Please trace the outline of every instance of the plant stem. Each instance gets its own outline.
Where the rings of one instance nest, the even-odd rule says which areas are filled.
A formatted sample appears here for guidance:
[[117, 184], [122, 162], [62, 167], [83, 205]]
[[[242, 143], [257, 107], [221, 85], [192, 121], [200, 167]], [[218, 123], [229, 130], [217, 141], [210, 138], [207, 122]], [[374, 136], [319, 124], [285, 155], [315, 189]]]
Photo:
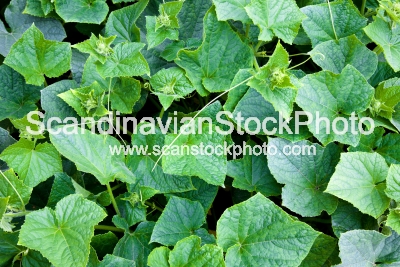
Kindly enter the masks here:
[[159, 115], [160, 119], [162, 119], [165, 111], [164, 108], [162, 108]]
[[120, 216], [121, 216], [121, 214], [119, 210], [113, 194], [112, 189], [113, 188], [111, 188], [109, 183], [106, 184], [106, 185], [108, 193], [109, 193], [111, 200], [112, 203], [117, 215]]
[[362, 2], [360, 10], [362, 16], [364, 16], [365, 12], [366, 4], [366, 0], [362, 0]]
[[255, 56], [253, 62], [254, 67], [258, 73], [259, 70], [260, 71], [259, 65], [256, 57]]
[[245, 36], [248, 37], [249, 35], [250, 28], [250, 24], [246, 24], [246, 29]]
[[117, 232], [126, 232], [122, 229], [118, 228], [114, 226], [101, 225], [97, 225], [93, 227], [95, 228], [93, 229], [100, 230], [110, 231]]
[[378, 55], [383, 52], [383, 50], [380, 46], [376, 46], [374, 50], [372, 51], [374, 52]]
[[10, 213], [5, 213], [4, 216], [7, 217], [21, 217], [25, 216], [31, 212], [33, 211], [22, 211], [24, 212]]
[[124, 185], [124, 183], [121, 183], [111, 188], [112, 191], [114, 191]]
[[292, 67], [288, 68], [288, 70], [291, 70], [296, 68], [304, 64], [312, 58], [310, 56], [309, 58], [301, 63], [298, 64]]
[[159, 210], [157, 211], [163, 212], [163, 209], [159, 207], [154, 203], [147, 201], [145, 201], [145, 204], [148, 205], [148, 206], [153, 208], [154, 209]]
[[259, 49], [264, 43], [263, 41], [259, 41], [254, 49], [255, 52], [257, 53]]

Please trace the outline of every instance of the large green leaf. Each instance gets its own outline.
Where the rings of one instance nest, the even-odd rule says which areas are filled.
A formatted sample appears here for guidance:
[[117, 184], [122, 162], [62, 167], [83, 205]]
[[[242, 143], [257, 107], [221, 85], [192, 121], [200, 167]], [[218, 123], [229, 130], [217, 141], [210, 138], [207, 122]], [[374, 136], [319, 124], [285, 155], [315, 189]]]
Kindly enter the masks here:
[[0, 106], [2, 107], [0, 111], [0, 122], [6, 118], [17, 119], [22, 118], [31, 111], [38, 109], [35, 104], [40, 98], [40, 91], [41, 87], [26, 84], [23, 77], [18, 73], [9, 67], [5, 65], [0, 65]]
[[56, 0], [55, 3], [55, 9], [58, 15], [66, 22], [72, 22], [87, 23], [100, 24], [106, 17], [108, 13], [109, 9], [107, 4], [105, 0]]
[[[112, 154], [110, 151], [110, 146], [120, 147], [120, 143], [116, 139], [109, 135], [97, 135], [92, 133], [88, 130], [77, 127], [67, 126], [63, 128], [59, 127], [55, 129], [61, 133], [51, 133], [50, 138], [51, 142], [62, 155], [74, 162], [79, 170], [85, 172], [93, 174], [102, 184], [106, 184], [112, 181], [116, 178], [128, 183], [132, 183], [135, 182], [135, 177], [126, 166], [124, 154]], [[72, 129], [76, 129], [76, 133], [71, 133]]]
[[[273, 196], [281, 194], [281, 187], [276, 181], [269, 170], [268, 165], [267, 157], [263, 154], [257, 156], [253, 155], [245, 154], [242, 159], [228, 161], [227, 175], [235, 179], [232, 184], [233, 187], [237, 188], [251, 192], [259, 192], [266, 196]], [[253, 147], [257, 144], [253, 141], [249, 141], [245, 144]]]
[[147, 259], [150, 252], [157, 246], [154, 244], [149, 244], [151, 235], [153, 231], [154, 226], [155, 222], [142, 222], [137, 226], [136, 230], [132, 233], [126, 233], [119, 241], [115, 247], [113, 254], [117, 256], [121, 257], [135, 261], [137, 267], [143, 267], [147, 266]]
[[400, 264], [400, 256], [398, 250], [398, 245], [400, 238], [394, 231], [391, 236], [388, 237], [376, 231], [360, 230], [354, 230], [342, 234], [339, 240], [340, 257], [343, 263], [337, 267], [353, 267], [364, 266], [368, 267], [379, 266], [396, 266]]
[[[9, 133], [8, 131], [0, 127], [0, 154], [1, 154], [3, 150], [7, 148], [9, 146], [15, 143], [16, 141]], [[6, 163], [0, 160], [0, 170], [7, 169], [8, 169]]]
[[331, 71], [339, 75], [345, 67], [349, 64], [356, 68], [368, 80], [376, 71], [378, 62], [378, 58], [376, 54], [370, 50], [360, 41], [359, 41], [355, 35], [352, 35], [347, 37], [339, 39], [339, 41], [335, 40], [328, 41], [318, 44], [310, 53], [315, 63], [319, 65], [322, 69]]
[[156, 223], [152, 234], [150, 242], [156, 242], [168, 246], [173, 246], [180, 240], [193, 234], [195, 234], [205, 221], [205, 213], [203, 208], [199, 202], [189, 200], [173, 196], [169, 201], [160, 217]]
[[[352, 129], [352, 123], [349, 116], [353, 113], [356, 115], [366, 110], [373, 97], [374, 90], [367, 82], [360, 72], [350, 65], [347, 65], [339, 75], [328, 71], [324, 71], [308, 75], [301, 80], [302, 86], [299, 90], [296, 101], [299, 106], [305, 111], [310, 112], [314, 119], [308, 127], [315, 137], [325, 145], [331, 142], [336, 141], [354, 146], [357, 145], [360, 139], [360, 132]], [[326, 117], [329, 121], [328, 125], [324, 122], [316, 123], [317, 114], [319, 118]], [[336, 132], [333, 128], [335, 119], [338, 120], [336, 124]], [[336, 119], [341, 117], [343, 120]], [[346, 123], [348, 127], [345, 127]]]
[[275, 35], [276, 36], [285, 42], [291, 44], [297, 35], [302, 21], [305, 17], [298, 7], [295, 0], [290, 0], [283, 1], [277, 0], [252, 0], [245, 8], [249, 17], [251, 18], [255, 25], [259, 27], [261, 32], [258, 39], [262, 41], [271, 41]]
[[259, 193], [248, 200], [227, 209], [222, 215], [217, 224], [217, 242], [226, 252], [225, 260], [228, 266], [298, 266], [307, 255], [319, 233], [306, 224], [295, 220], [271, 201]]
[[105, 78], [108, 77], [122, 77], [139, 76], [145, 74], [149, 74], [150, 70], [148, 64], [143, 56], [140, 51], [145, 45], [141, 43], [121, 43], [113, 47], [114, 51], [107, 59], [103, 65], [99, 62], [96, 63], [98, 72]]
[[[138, 147], [143, 146], [148, 148], [147, 152], [145, 153], [138, 151], [132, 151], [135, 152], [127, 156], [127, 165], [137, 178], [140, 185], [150, 187], [156, 189], [161, 193], [182, 192], [194, 189], [189, 176], [184, 176], [170, 175], [165, 173], [159, 164], [154, 168], [156, 162], [158, 157], [156, 153], [161, 150], [155, 151], [154, 148], [161, 148], [164, 144], [165, 136], [159, 128], [155, 128], [155, 133], [146, 135], [139, 132], [132, 137], [132, 147]], [[143, 123], [138, 125], [139, 128], [148, 124]]]
[[387, 61], [393, 69], [396, 72], [400, 70], [400, 27], [396, 27], [392, 28], [390, 24], [378, 16], [374, 18], [374, 22], [370, 23], [367, 27], [364, 28], [365, 33], [383, 50], [385, 57]]
[[36, 146], [35, 142], [24, 139], [20, 139], [18, 142], [10, 146], [1, 153], [0, 158], [6, 162], [10, 167], [15, 169], [15, 170], [26, 185], [33, 187], [46, 180], [57, 172], [62, 172], [61, 158], [59, 154], [52, 144], [47, 143], [37, 144]]
[[387, 165], [383, 157], [376, 153], [354, 152], [350, 152], [348, 153], [342, 153], [339, 164], [337, 165], [336, 170], [331, 179], [325, 192], [332, 194], [351, 203], [362, 212], [370, 215], [376, 218], [383, 214], [385, 210], [389, 207], [389, 199], [384, 192], [386, 185], [385, 181], [388, 174], [389, 167]]
[[188, 77], [201, 95], [206, 95], [210, 92], [220, 92], [229, 89], [232, 81], [239, 69], [251, 67], [253, 62], [252, 51], [249, 46], [242, 42], [241, 38], [231, 28], [227, 22], [218, 22], [214, 9], [212, 9], [204, 16], [204, 30], [205, 36], [202, 44], [196, 51], [181, 50], [178, 54], [178, 59], [174, 61], [180, 66], [186, 70]]
[[177, 15], [180, 23], [180, 27], [179, 32], [180, 40], [186, 40], [191, 38], [202, 39], [203, 35], [203, 23], [202, 19], [203, 19], [205, 15], [212, 5], [211, 0], [186, 0], [183, 4], [181, 12]]
[[359, 11], [350, 0], [339, 0], [331, 3], [325, 3], [317, 5], [310, 5], [303, 8], [300, 10], [308, 17], [303, 20], [302, 25], [305, 31], [310, 38], [314, 47], [323, 42], [333, 40], [338, 40], [341, 38], [349, 36], [358, 32], [367, 25], [367, 19], [360, 15]]
[[117, 10], [110, 13], [109, 17], [108, 17], [105, 29], [106, 36], [116, 36], [115, 43], [119, 43], [127, 41], [132, 42], [136, 42], [140, 41], [140, 32], [139, 28], [135, 24], [140, 15], [146, 7], [149, 1], [147, 0], [141, 0], [136, 3], [123, 8]]
[[[275, 155], [268, 155], [268, 165], [271, 172], [279, 183], [285, 184], [282, 191], [282, 204], [291, 210], [305, 217], [318, 216], [324, 209], [329, 214], [333, 213], [337, 206], [338, 202], [337, 198], [324, 192], [339, 160], [340, 154], [340, 150], [335, 144], [330, 144], [325, 148], [307, 141], [303, 141], [296, 143], [292, 143], [286, 140], [277, 138], [275, 139], [270, 139], [269, 144], [277, 148], [278, 153]], [[299, 155], [288, 155], [286, 151], [295, 151], [295, 147], [303, 149]]]
[[29, 201], [32, 192], [32, 188], [31, 188], [26, 185], [17, 177], [12, 169], [2, 172], [0, 170], [0, 197], [9, 197], [8, 204], [9, 206], [18, 210], [22, 210]]
[[[11, 48], [10, 52], [3, 63], [8, 65], [23, 75], [27, 83], [35, 85], [42, 85], [45, 81], [44, 75], [51, 78], [57, 77], [68, 71], [70, 68], [70, 63], [72, 54], [70, 44], [68, 43], [46, 40], [42, 32], [33, 24], [29, 29], [26, 30], [22, 36]], [[57, 58], [53, 56], [57, 54]]]
[[[214, 153], [210, 154], [205, 152], [204, 148], [208, 146], [212, 147], [217, 151], [216, 146], [223, 147], [225, 143], [226, 136], [218, 133], [214, 124], [201, 123], [198, 128], [196, 127], [196, 134], [181, 134], [178, 139], [176, 134], [168, 134], [165, 138], [165, 145], [170, 146], [165, 155], [163, 156], [162, 161], [163, 170], [168, 174], [181, 175], [197, 176], [209, 183], [215, 185], [223, 185], [227, 170], [227, 161], [225, 153]], [[198, 125], [198, 119], [194, 119], [193, 125]], [[196, 148], [197, 152], [192, 153]], [[177, 138], [174, 143], [172, 143], [176, 137]], [[202, 144], [203, 146], [203, 151], [201, 151]]]
[[19, 239], [19, 244], [23, 245], [31, 249], [38, 250], [56, 266], [64, 266], [85, 267], [88, 259], [90, 248], [89, 244], [94, 232], [94, 226], [96, 225], [106, 217], [106, 213], [96, 204], [83, 198], [78, 195], [70, 195], [59, 201], [54, 210], [47, 208], [27, 214], [24, 225], [21, 228]]

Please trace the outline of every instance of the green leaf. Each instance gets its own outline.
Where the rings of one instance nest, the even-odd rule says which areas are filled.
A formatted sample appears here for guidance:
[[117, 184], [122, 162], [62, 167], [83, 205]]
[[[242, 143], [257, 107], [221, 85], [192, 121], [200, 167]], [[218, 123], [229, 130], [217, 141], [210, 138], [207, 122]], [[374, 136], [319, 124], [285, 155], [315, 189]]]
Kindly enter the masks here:
[[80, 52], [76, 49], [72, 49], [71, 69], [72, 76], [75, 81], [79, 84], [81, 83], [84, 66], [89, 56], [89, 55]]
[[337, 241], [336, 239], [324, 234], [320, 234], [316, 239], [309, 253], [299, 266], [300, 267], [319, 267], [324, 266], [324, 264], [328, 259], [336, 248], [337, 246]]
[[88, 130], [77, 127], [75, 128], [76, 132], [71, 134], [71, 126], [69, 130], [67, 125], [65, 128], [54, 128], [60, 131], [58, 134], [54, 133], [50, 133], [50, 139], [52, 143], [61, 154], [76, 164], [78, 170], [93, 174], [99, 181], [103, 185], [112, 181], [117, 178], [124, 182], [131, 183], [135, 182], [135, 177], [125, 165], [125, 158], [123, 154], [117, 155], [111, 155], [109, 146], [114, 146], [119, 147], [120, 143], [114, 137], [107, 135], [99, 135], [93, 134]]
[[116, 82], [112, 84], [112, 89], [110, 94], [111, 108], [125, 114], [129, 114], [132, 113], [133, 108], [136, 102], [140, 99], [141, 94], [141, 83], [137, 80], [132, 78], [122, 77], [114, 81]]
[[[202, 44], [196, 51], [181, 50], [178, 54], [178, 59], [174, 61], [186, 71], [188, 77], [196, 88], [197, 91], [203, 96], [208, 94], [208, 92], [221, 92], [229, 89], [232, 81], [239, 69], [250, 68], [253, 62], [253, 53], [249, 46], [242, 42], [241, 38], [231, 28], [227, 22], [218, 22], [214, 9], [212, 9], [204, 16], [204, 30], [205, 36]], [[235, 50], [235, 53], [230, 52]]]
[[262, 67], [258, 73], [256, 73], [255, 77], [248, 82], [249, 86], [255, 89], [269, 102], [273, 105], [275, 110], [282, 113], [284, 118], [288, 118], [293, 110], [293, 104], [296, 98], [297, 93], [296, 88], [292, 81], [294, 77], [291, 79], [290, 75], [287, 70], [290, 63], [289, 60], [289, 55], [279, 42], [273, 54], [270, 58], [267, 64]]
[[45, 16], [49, 15], [54, 9], [55, 8], [54, 4], [55, 3], [50, 0], [41, 0], [41, 9], [42, 9]]
[[[313, 144], [307, 141], [303, 141], [296, 143], [292, 143], [286, 140], [275, 138], [277, 139], [270, 139], [268, 144], [277, 148], [278, 153], [275, 155], [268, 155], [268, 166], [271, 172], [279, 183], [285, 184], [282, 191], [282, 195], [283, 205], [304, 217], [311, 217], [320, 215], [322, 211], [326, 211], [328, 214], [332, 214], [336, 209], [338, 202], [337, 198], [324, 192], [339, 160], [340, 154], [340, 150], [335, 144], [331, 144], [324, 148], [317, 144]], [[298, 156], [285, 154], [285, 150], [289, 148], [289, 151], [294, 151], [294, 147], [299, 147], [304, 151]]]
[[55, 3], [55, 9], [58, 15], [66, 22], [74, 22], [85, 23], [100, 24], [106, 17], [108, 13], [109, 9], [107, 4], [105, 0], [56, 0]]
[[90, 117], [95, 116], [102, 117], [108, 115], [108, 110], [104, 107], [103, 102], [104, 102], [105, 90], [96, 82], [95, 82], [89, 86], [76, 89], [72, 89], [64, 92], [57, 96], [62, 99], [70, 106], [74, 109], [79, 116], [84, 117]]
[[22, 266], [27, 267], [51, 267], [52, 265], [47, 259], [43, 257], [43, 256], [40, 252], [32, 250], [29, 250], [27, 255], [23, 255], [22, 260]]
[[35, 142], [24, 139], [20, 139], [18, 142], [10, 146], [1, 153], [0, 158], [6, 162], [10, 167], [15, 169], [15, 170], [26, 185], [33, 187], [46, 180], [57, 172], [62, 172], [61, 158], [59, 154], [52, 144], [46, 143], [35, 145]]
[[120, 257], [135, 261], [137, 267], [143, 267], [147, 266], [148, 262], [147, 258], [150, 253], [156, 246], [155, 244], [149, 244], [151, 235], [153, 231], [154, 226], [155, 222], [142, 222], [137, 226], [136, 230], [132, 233], [126, 233], [119, 241], [115, 247], [113, 254]]
[[50, 40], [61, 41], [66, 37], [66, 33], [64, 28], [60, 21], [56, 19], [50, 18], [44, 18], [36, 17], [23, 13], [26, 6], [26, 0], [12, 0], [6, 9], [4, 13], [5, 18], [7, 23], [11, 29], [10, 34], [3, 25], [3, 22], [0, 21], [0, 36], [2, 37], [0, 43], [0, 52], [4, 57], [8, 54], [11, 47], [32, 24], [33, 23], [37, 26], [44, 35], [46, 39]]
[[305, 17], [300, 10], [294, 0], [281, 1], [277, 0], [252, 0], [250, 4], [245, 7], [248, 15], [252, 20], [260, 29], [260, 34], [258, 39], [262, 41], [271, 41], [275, 35], [276, 36], [285, 42], [291, 44], [298, 33], [302, 21]]
[[300, 10], [308, 17], [302, 21], [302, 25], [305, 31], [311, 40], [313, 47], [325, 41], [336, 40], [349, 36], [358, 32], [367, 25], [367, 19], [360, 15], [359, 11], [350, 0], [340, 0], [330, 3], [325, 3], [317, 5], [310, 5], [303, 8]]
[[248, 200], [227, 209], [222, 215], [217, 224], [217, 244], [226, 251], [225, 259], [228, 266], [285, 266], [289, 267], [294, 266], [298, 266], [307, 255], [319, 233], [315, 231], [308, 225], [295, 220], [267, 198], [259, 193]]
[[[0, 154], [1, 154], [3, 150], [7, 148], [9, 146], [15, 143], [16, 141], [9, 133], [9, 132], [0, 127]], [[4, 169], [8, 169], [7, 165], [4, 162], [0, 160], [0, 171]]]
[[31, 111], [38, 109], [35, 104], [40, 98], [40, 91], [41, 87], [26, 84], [23, 77], [18, 73], [9, 67], [5, 65], [0, 65], [0, 105], [2, 108], [0, 112], [0, 122], [6, 118], [18, 119], [22, 118]]
[[341, 234], [351, 230], [363, 229], [366, 230], [378, 230], [379, 228], [376, 220], [372, 217], [366, 214], [361, 213], [359, 210], [349, 203], [344, 201], [340, 200], [337, 208], [331, 217], [332, 219], [332, 227], [333, 231], [338, 238]]
[[182, 267], [185, 266], [195, 266], [214, 267], [218, 267], [225, 266], [223, 258], [223, 252], [221, 248], [214, 245], [205, 245], [201, 247], [201, 239], [196, 236], [192, 236], [186, 238], [179, 241], [169, 255], [169, 262], [170, 266]]
[[7, 233], [0, 229], [0, 266], [10, 266], [11, 259], [13, 259], [16, 255], [24, 250], [25, 249], [17, 245], [19, 232], [9, 233]]
[[75, 194], [76, 190], [72, 179], [65, 173], [56, 173], [54, 176], [54, 180], [48, 200], [47, 206], [51, 208], [54, 208], [59, 201], [65, 197], [72, 194]]
[[26, 185], [17, 177], [12, 169], [2, 172], [0, 170], [0, 197], [9, 197], [8, 204], [11, 208], [18, 210], [23, 210], [26, 204], [28, 204], [32, 192], [32, 188], [31, 188]]
[[109, 17], [108, 17], [105, 29], [106, 36], [116, 36], [115, 43], [121, 43], [126, 41], [131, 42], [140, 42], [140, 32], [139, 28], [135, 24], [137, 20], [146, 7], [149, 1], [147, 0], [140, 0], [138, 2], [123, 8], [117, 10], [110, 13]]
[[141, 43], [119, 43], [114, 48], [114, 52], [109, 56], [104, 64], [102, 64], [99, 62], [96, 63], [98, 72], [105, 78], [110, 77], [118, 77], [122, 76], [126, 77], [135, 76], [139, 76], [145, 74], [149, 74], [150, 70], [148, 64], [143, 56], [140, 51], [145, 45]]
[[336, 170], [332, 177], [325, 192], [332, 194], [351, 203], [362, 212], [377, 218], [388, 208], [390, 199], [384, 193], [386, 186], [385, 180], [388, 174], [389, 169], [383, 157], [376, 153], [354, 152], [342, 153], [339, 164], [337, 165]]
[[199, 202], [195, 202], [185, 199], [173, 196], [168, 202], [163, 212], [155, 225], [150, 242], [156, 242], [168, 246], [173, 246], [180, 240], [191, 235], [196, 234], [196, 231], [202, 226], [205, 221], [205, 213], [203, 208]]
[[41, 0], [27, 0], [26, 6], [24, 11], [23, 12], [31, 15], [41, 17], [45, 17], [44, 11], [43, 11], [41, 3]]
[[398, 72], [400, 69], [400, 43], [399, 39], [400, 35], [400, 28], [398, 27], [391, 28], [390, 24], [379, 17], [375, 17], [374, 22], [370, 23], [367, 27], [364, 28], [365, 33], [383, 50], [386, 59], [395, 72]]
[[400, 101], [400, 86], [399, 79], [395, 78], [396, 79], [387, 80], [386, 82], [379, 84], [375, 91], [375, 96], [371, 104], [370, 110], [373, 115], [378, 115], [385, 118], [390, 120], [395, 112], [395, 107]]
[[174, 100], [183, 98], [194, 91], [195, 89], [188, 79], [185, 75], [185, 71], [177, 67], [173, 67], [168, 69], [164, 69], [158, 72], [150, 78], [150, 83], [154, 92], [152, 92], [158, 96], [160, 102], [166, 111], [170, 106]]
[[10, 49], [15, 42], [22, 36], [22, 32], [8, 32], [4, 25], [4, 24], [0, 19], [0, 54], [4, 56], [5, 57], [9, 53]]
[[[326, 145], [331, 142], [336, 141], [346, 144], [356, 146], [360, 139], [360, 131], [352, 131], [351, 127], [352, 123], [349, 117], [352, 113], [358, 114], [366, 110], [373, 97], [374, 90], [367, 82], [363, 76], [351, 65], [347, 65], [343, 70], [342, 73], [338, 75], [328, 71], [324, 71], [308, 75], [300, 80], [303, 85], [299, 90], [296, 101], [299, 106], [305, 111], [310, 112], [313, 116], [313, 122], [308, 126], [310, 130], [314, 135], [322, 144]], [[324, 122], [317, 124], [316, 115], [319, 114], [319, 118], [326, 117], [329, 121], [328, 125]], [[342, 120], [338, 120], [336, 124], [336, 132], [333, 128], [334, 124], [333, 121], [340, 117], [346, 120], [348, 127], [346, 132], [345, 124]]]
[[[78, 86], [76, 82], [72, 80], [62, 80], [51, 85], [41, 90], [41, 103], [42, 107], [45, 112], [45, 116], [42, 123], [46, 124], [50, 118], [60, 118], [61, 121], [68, 117], [78, 117], [78, 116], [74, 109], [62, 100], [58, 95], [67, 91], [74, 88], [77, 88]], [[57, 121], [52, 121], [51, 126], [58, 125]]]
[[213, 185], [209, 184], [203, 180], [195, 177], [192, 177], [192, 182], [195, 189], [186, 192], [178, 193], [173, 193], [175, 196], [188, 199], [192, 201], [197, 201], [201, 203], [205, 211], [207, 211], [211, 208], [212, 204], [213, 203], [218, 191], [218, 187]]
[[[61, 42], [46, 40], [42, 32], [33, 24], [12, 47], [4, 62], [7, 65], [11, 67], [23, 75], [27, 83], [35, 85], [42, 85], [45, 81], [44, 75], [51, 78], [57, 77], [68, 71], [70, 68], [70, 63], [72, 54], [70, 44]], [[53, 57], [56, 53], [57, 57]]]
[[[257, 156], [253, 155], [245, 154], [242, 159], [236, 160], [228, 161], [228, 168], [227, 175], [234, 178], [232, 186], [239, 189], [246, 190], [250, 192], [259, 192], [266, 196], [275, 196], [281, 194], [281, 187], [276, 181], [269, 170], [268, 165], [267, 157], [263, 154]], [[246, 145], [253, 147], [257, 144], [252, 141], [248, 141]]]
[[400, 215], [398, 210], [391, 210], [388, 216], [386, 221], [385, 226], [389, 226], [392, 229], [398, 233], [400, 233]]
[[209, 9], [211, 8], [212, 4], [211, 0], [185, 0], [182, 7], [181, 11], [178, 15], [178, 19], [180, 23], [180, 27], [179, 32], [180, 40], [187, 40], [191, 38], [195, 38], [202, 39], [203, 35], [203, 19]]
[[93, 236], [93, 237], [90, 244], [95, 250], [99, 258], [102, 258], [107, 255], [105, 254], [112, 253], [114, 248], [118, 241], [118, 237], [112, 232], [108, 232], [104, 234], [100, 234]]
[[214, 4], [216, 8], [216, 12], [217, 14], [218, 20], [222, 21], [231, 20], [229, 19], [241, 21], [247, 24], [251, 24], [252, 22], [246, 11], [245, 7], [251, 3], [251, 0], [213, 0]]
[[310, 53], [314, 62], [319, 65], [322, 69], [331, 71], [339, 75], [348, 64], [356, 68], [368, 80], [376, 71], [378, 62], [378, 58], [376, 54], [370, 50], [360, 41], [359, 41], [355, 35], [352, 35], [347, 37], [339, 39], [339, 41], [333, 40], [324, 42], [317, 45]]
[[374, 132], [368, 135], [363, 135], [361, 136], [359, 144], [356, 146], [352, 146], [348, 148], [349, 152], [355, 152], [359, 151], [364, 152], [374, 152], [374, 150], [382, 141], [382, 136], [384, 135], [385, 131], [382, 127], [375, 127]]
[[78, 43], [72, 46], [72, 47], [77, 49], [81, 52], [90, 54], [93, 57], [97, 60], [104, 64], [107, 59], [108, 56], [113, 53], [113, 51], [110, 45], [111, 45], [114, 40], [115, 40], [116, 36], [104, 37], [100, 35], [98, 39], [92, 32], [90, 39], [80, 43]]
[[389, 169], [388, 175], [386, 180], [387, 184], [387, 188], [385, 190], [386, 195], [391, 198], [397, 202], [400, 202], [400, 165], [391, 165]]
[[354, 230], [342, 234], [339, 240], [340, 257], [342, 261], [342, 264], [336, 266], [341, 267], [372, 266], [397, 266], [400, 262], [400, 256], [396, 248], [400, 238], [394, 231], [391, 236], [388, 237], [376, 231], [358, 230]]
[[[193, 120], [193, 125], [197, 125], [202, 129], [197, 129], [195, 134], [183, 134], [172, 144], [172, 141], [176, 138], [177, 134], [168, 134], [165, 138], [165, 145], [172, 145], [167, 151], [168, 155], [164, 155], [162, 159], [162, 166], [165, 173], [176, 175], [182, 175], [197, 176], [208, 183], [221, 186], [224, 182], [227, 170], [227, 161], [226, 156], [221, 153], [214, 153], [211, 155], [206, 155], [209, 153], [201, 153], [200, 148], [201, 144], [214, 147], [220, 146], [224, 147], [226, 136], [222, 135], [217, 132], [214, 124], [202, 123], [200, 126], [197, 119]], [[199, 153], [188, 153], [186, 152], [197, 148]], [[185, 145], [189, 150], [180, 151]]]
[[146, 19], [146, 25], [147, 33], [146, 37], [148, 44], [148, 49], [150, 49], [161, 44], [164, 40], [168, 39], [173, 40], [178, 40], [179, 38], [179, 33], [177, 29], [169, 28], [165, 27], [157, 29], [156, 27], [157, 23], [157, 18], [153, 16], [147, 16]]
[[38, 250], [54, 265], [58, 266], [85, 267], [88, 260], [90, 249], [90, 241], [94, 233], [94, 226], [96, 225], [106, 217], [106, 213], [98, 206], [94, 203], [84, 199], [80, 196], [76, 195], [71, 195], [66, 197], [57, 203], [55, 210], [47, 208], [37, 211], [32, 212], [26, 216], [24, 225], [21, 228], [19, 239], [19, 244], [23, 245], [31, 249]]
[[[129, 232], [129, 227], [130, 227], [140, 222], [146, 221], [146, 205], [140, 201], [132, 201], [132, 194], [127, 192], [117, 197], [116, 200], [121, 216], [117, 215], [114, 216], [116, 221], [116, 226], [126, 230], [126, 232]], [[136, 194], [137, 198], [135, 199], [140, 199], [140, 195]], [[113, 220], [114, 222], [114, 217]]]
[[97, 266], [100, 267], [128, 267], [126, 266], [135, 267], [136, 265], [137, 264], [133, 261], [128, 260], [123, 258], [108, 254], [109, 255], [106, 255], [102, 262]]
[[[161, 193], [183, 192], [194, 189], [189, 176], [180, 176], [165, 174], [159, 163], [153, 170], [153, 168], [158, 158], [156, 154], [160, 155], [160, 151], [153, 150], [157, 147], [161, 148], [164, 144], [165, 136], [159, 128], [155, 128], [155, 134], [150, 134], [146, 135], [139, 132], [132, 137], [132, 146], [147, 146], [148, 148], [147, 153], [141, 153], [138, 151], [133, 151], [133, 154], [127, 156], [127, 165], [137, 178], [140, 185], [150, 187], [157, 190]], [[142, 127], [149, 126], [149, 124], [142, 123], [137, 126]]]
[[151, 251], [151, 252], [148, 258], [148, 265], [151, 267], [168, 267], [170, 266], [168, 260], [170, 254], [170, 250], [166, 247], [158, 247]]
[[382, 141], [379, 145], [376, 150], [376, 152], [383, 156], [388, 164], [400, 164], [400, 153], [399, 155], [400, 147], [400, 135], [398, 134], [389, 133], [383, 137]]

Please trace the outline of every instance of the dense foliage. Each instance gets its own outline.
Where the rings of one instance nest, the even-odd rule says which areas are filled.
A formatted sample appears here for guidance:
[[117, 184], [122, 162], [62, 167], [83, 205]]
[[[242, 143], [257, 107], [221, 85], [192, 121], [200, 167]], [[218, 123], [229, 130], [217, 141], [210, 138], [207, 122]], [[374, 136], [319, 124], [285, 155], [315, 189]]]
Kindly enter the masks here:
[[[46, 267], [127, 266], [286, 266], [318, 267], [325, 266], [400, 266], [400, 258], [400, 37], [400, 0], [185, 0], [179, 1], [137, 0], [11, 0], [2, 2], [0, 35], [0, 266]], [[123, 145], [155, 147], [175, 144], [193, 146], [203, 143], [212, 146], [244, 143], [252, 148], [266, 142], [282, 153], [263, 155], [191, 155], [124, 153], [111, 153], [110, 148]], [[281, 130], [270, 134], [256, 133], [256, 123], [242, 124], [236, 120], [238, 113], [245, 118], [274, 118], [278, 121], [294, 117], [296, 110], [338, 121], [340, 133], [319, 131], [315, 121], [301, 127], [297, 133], [292, 120]], [[179, 120], [172, 120], [165, 130], [157, 125], [152, 135], [127, 129], [124, 133], [100, 134], [101, 130], [113, 130], [112, 120], [132, 117], [141, 123], [136, 127], [151, 128], [151, 120], [165, 123], [171, 118], [191, 117], [190, 123], [203, 116], [212, 119], [195, 124], [205, 131], [185, 135], [177, 134], [174, 129], [183, 125]], [[70, 117], [78, 119], [93, 117], [93, 121], [79, 127], [79, 134], [53, 133]], [[343, 126], [355, 117], [356, 121], [369, 117], [376, 126], [370, 135]], [[224, 135], [215, 130], [222, 125], [217, 117], [219, 111], [228, 111], [234, 116], [225, 115], [237, 126], [232, 134]], [[315, 146], [315, 154], [284, 154], [285, 148]], [[111, 121], [101, 123], [95, 134], [89, 131], [96, 121], [112, 112]], [[50, 124], [44, 132], [32, 133], [26, 129], [41, 130], [31, 118]], [[365, 120], [359, 127], [366, 131], [372, 127], [371, 121]], [[277, 124], [270, 121], [266, 126], [270, 131]]]

